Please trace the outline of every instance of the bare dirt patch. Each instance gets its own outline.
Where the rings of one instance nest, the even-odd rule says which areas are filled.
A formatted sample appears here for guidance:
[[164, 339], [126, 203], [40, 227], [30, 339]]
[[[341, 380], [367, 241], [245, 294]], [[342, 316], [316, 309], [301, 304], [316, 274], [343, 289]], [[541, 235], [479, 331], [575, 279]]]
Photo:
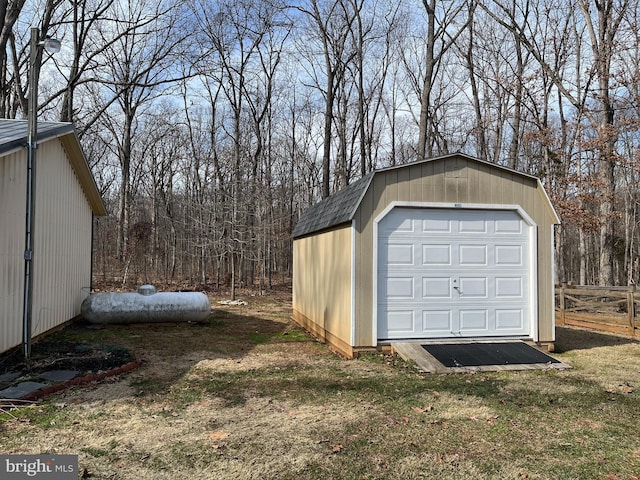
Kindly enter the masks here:
[[19, 372], [27, 376], [38, 374], [50, 370], [76, 370], [81, 373], [103, 371], [118, 367], [134, 360], [132, 353], [127, 349], [118, 345], [107, 345], [83, 342], [79, 342], [48, 340], [44, 340], [33, 345], [31, 357], [28, 361], [24, 359], [23, 354], [20, 348], [14, 349], [0, 357], [0, 375], [10, 372]]

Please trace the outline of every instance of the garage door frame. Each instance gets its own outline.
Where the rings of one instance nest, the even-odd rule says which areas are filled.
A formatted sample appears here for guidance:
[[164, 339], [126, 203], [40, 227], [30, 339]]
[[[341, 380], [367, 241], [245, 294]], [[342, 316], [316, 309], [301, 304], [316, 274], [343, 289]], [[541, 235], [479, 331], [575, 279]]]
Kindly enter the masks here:
[[[378, 227], [380, 223], [394, 208], [436, 209], [469, 210], [490, 210], [513, 211], [520, 216], [528, 228], [529, 246], [529, 263], [530, 267], [529, 296], [530, 312], [529, 327], [530, 338], [534, 341], [538, 341], [538, 303], [537, 299], [538, 283], [537, 242], [537, 225], [529, 215], [518, 205], [483, 204], [465, 203], [413, 202], [393, 201], [374, 219], [373, 228], [373, 266], [372, 270], [373, 278], [373, 312], [372, 345], [378, 345], [378, 287], [379, 269], [378, 262], [380, 241]], [[492, 337], [482, 337], [483, 341]], [[473, 337], [462, 337], [466, 339], [473, 339]]]

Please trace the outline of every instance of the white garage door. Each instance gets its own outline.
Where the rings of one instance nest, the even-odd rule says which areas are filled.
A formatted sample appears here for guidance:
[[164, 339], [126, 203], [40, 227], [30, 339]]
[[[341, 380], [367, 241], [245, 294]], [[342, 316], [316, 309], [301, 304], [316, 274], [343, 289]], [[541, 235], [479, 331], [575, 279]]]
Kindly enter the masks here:
[[515, 211], [485, 210], [395, 208], [379, 223], [378, 266], [378, 336], [379, 340], [462, 337], [529, 336], [531, 311], [530, 285], [531, 279], [529, 227]]

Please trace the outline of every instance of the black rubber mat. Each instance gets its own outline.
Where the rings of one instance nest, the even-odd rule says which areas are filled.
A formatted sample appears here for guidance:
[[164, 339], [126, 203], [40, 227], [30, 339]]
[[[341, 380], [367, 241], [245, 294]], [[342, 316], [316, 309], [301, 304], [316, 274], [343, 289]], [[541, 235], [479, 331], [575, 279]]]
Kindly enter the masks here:
[[421, 345], [424, 349], [446, 367], [456, 367], [502, 365], [537, 364], [556, 363], [560, 362], [539, 350], [523, 342], [500, 342], [495, 343], [441, 344], [431, 344]]

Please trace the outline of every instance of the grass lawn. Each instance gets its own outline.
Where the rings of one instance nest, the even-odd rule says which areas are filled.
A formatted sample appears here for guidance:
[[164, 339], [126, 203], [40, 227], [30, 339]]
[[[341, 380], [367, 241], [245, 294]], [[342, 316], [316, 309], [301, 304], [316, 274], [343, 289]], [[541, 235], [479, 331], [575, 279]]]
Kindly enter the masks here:
[[73, 329], [55, 334], [60, 340], [123, 344], [144, 361], [141, 367], [122, 377], [68, 390], [25, 408], [0, 415], [0, 453], [78, 453], [80, 470], [93, 479], [472, 479], [639, 479], [640, 471], [640, 345], [620, 338], [567, 329], [558, 329], [558, 358], [574, 367], [568, 371], [557, 370], [442, 375], [423, 374], [397, 357], [370, 354], [353, 361], [341, 360], [290, 322], [290, 299], [279, 297], [248, 297], [249, 306], [219, 306], [208, 322], [200, 325], [176, 324]]

